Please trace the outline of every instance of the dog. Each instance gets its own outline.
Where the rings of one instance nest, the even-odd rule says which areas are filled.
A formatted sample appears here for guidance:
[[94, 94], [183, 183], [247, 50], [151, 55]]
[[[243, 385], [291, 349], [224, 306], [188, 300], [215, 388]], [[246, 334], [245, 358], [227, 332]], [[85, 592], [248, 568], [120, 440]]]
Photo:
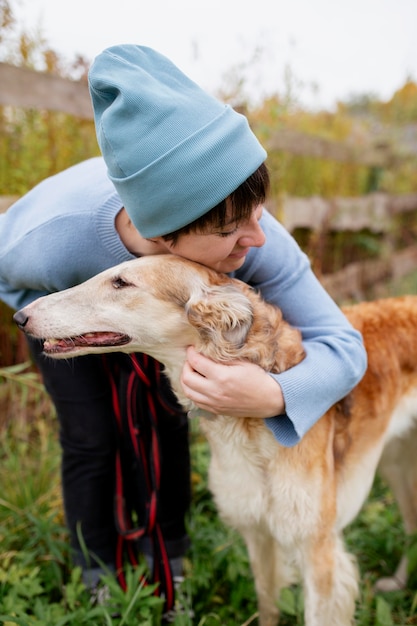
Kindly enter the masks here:
[[[417, 529], [417, 456], [416, 451], [417, 384], [417, 296], [406, 296], [355, 305], [344, 309], [347, 319], [362, 333], [368, 356], [368, 370], [358, 386], [324, 415], [294, 448], [285, 448], [276, 441], [262, 419], [202, 415], [199, 422], [212, 450], [208, 482], [222, 519], [241, 533], [247, 546], [257, 594], [260, 626], [275, 626], [280, 619], [277, 605], [280, 589], [299, 580], [303, 583], [306, 626], [347, 626], [352, 624], [358, 590], [358, 574], [355, 559], [345, 548], [341, 531], [356, 517], [368, 495], [378, 468], [399, 503], [407, 533]], [[174, 255], [142, 257], [107, 270], [80, 285], [39, 299], [14, 314], [15, 323], [26, 333], [44, 340], [44, 353], [54, 358], [68, 358], [85, 354], [117, 351], [146, 353], [162, 363], [180, 403], [188, 411], [196, 408], [185, 396], [179, 380], [189, 344], [215, 361], [248, 360], [271, 372], [285, 371], [305, 358], [300, 333], [285, 322], [279, 309], [267, 303], [246, 284]], [[379, 590], [401, 589], [407, 581], [407, 560], [404, 555], [393, 577], [378, 581]]]

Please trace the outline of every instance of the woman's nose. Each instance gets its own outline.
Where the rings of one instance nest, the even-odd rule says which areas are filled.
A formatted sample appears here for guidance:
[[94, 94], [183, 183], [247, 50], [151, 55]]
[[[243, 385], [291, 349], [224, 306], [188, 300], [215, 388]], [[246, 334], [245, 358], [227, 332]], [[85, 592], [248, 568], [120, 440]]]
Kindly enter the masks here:
[[239, 245], [243, 247], [260, 247], [264, 245], [266, 238], [264, 232], [259, 224], [258, 220], [254, 220], [242, 235], [239, 239]]

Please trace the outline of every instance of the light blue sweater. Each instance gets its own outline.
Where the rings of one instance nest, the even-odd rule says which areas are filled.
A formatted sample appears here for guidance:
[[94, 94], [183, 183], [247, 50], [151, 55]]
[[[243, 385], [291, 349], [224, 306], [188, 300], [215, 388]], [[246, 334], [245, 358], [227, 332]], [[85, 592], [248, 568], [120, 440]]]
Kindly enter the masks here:
[[[116, 264], [134, 258], [120, 240], [113, 221], [123, 205], [107, 176], [105, 163], [101, 158], [94, 158], [72, 167], [42, 182], [0, 216], [0, 298], [14, 309], [20, 308], [42, 295], [71, 287]], [[338, 307], [322, 287], [312, 272], [308, 259], [288, 232], [265, 210], [261, 222], [267, 240], [263, 247], [251, 249], [242, 267], [233, 275], [259, 290], [265, 299], [278, 305], [287, 321], [301, 330], [307, 356], [300, 364], [283, 373], [273, 376], [281, 385], [286, 405], [286, 415], [265, 419], [266, 423], [281, 444], [289, 447], [295, 445], [315, 422], [336, 402], [349, 393], [362, 377], [366, 368], [366, 355], [360, 334], [352, 328]]]

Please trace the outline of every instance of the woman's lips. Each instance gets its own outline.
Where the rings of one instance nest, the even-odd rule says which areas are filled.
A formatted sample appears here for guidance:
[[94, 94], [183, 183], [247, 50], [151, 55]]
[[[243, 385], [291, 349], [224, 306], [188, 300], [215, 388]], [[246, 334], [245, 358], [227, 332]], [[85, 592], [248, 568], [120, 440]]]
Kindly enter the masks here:
[[239, 259], [244, 257], [248, 254], [249, 250], [249, 248], [243, 250], [234, 252], [233, 253], [229, 255], [229, 258]]

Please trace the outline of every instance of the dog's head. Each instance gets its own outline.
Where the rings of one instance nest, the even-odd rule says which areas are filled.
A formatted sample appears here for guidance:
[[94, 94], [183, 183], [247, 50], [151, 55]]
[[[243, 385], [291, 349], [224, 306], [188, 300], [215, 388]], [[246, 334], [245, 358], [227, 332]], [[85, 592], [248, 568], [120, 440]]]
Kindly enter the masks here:
[[145, 352], [163, 362], [167, 360], [169, 351], [183, 349], [192, 344], [217, 360], [229, 360], [236, 357], [247, 336], [253, 320], [253, 314], [251, 302], [240, 283], [205, 267], [172, 255], [155, 255], [141, 258], [110, 268], [78, 286], [40, 298], [15, 314], [14, 319], [24, 332], [44, 340], [44, 352], [55, 358], [67, 358], [89, 353], [99, 353], [115, 351], [134, 352]]

